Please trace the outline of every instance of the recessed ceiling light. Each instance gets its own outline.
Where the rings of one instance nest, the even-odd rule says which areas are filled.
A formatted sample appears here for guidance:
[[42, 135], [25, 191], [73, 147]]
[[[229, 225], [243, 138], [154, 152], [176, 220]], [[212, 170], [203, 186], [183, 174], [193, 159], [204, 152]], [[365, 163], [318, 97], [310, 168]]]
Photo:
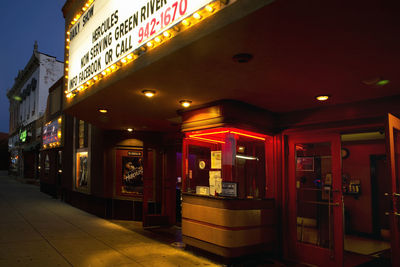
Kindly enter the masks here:
[[156, 92], [154, 91], [156, 90], [143, 90], [142, 92], [146, 97], [150, 98], [154, 96]]
[[133, 129], [132, 128], [128, 128], [127, 131], [129, 132], [133, 132]]
[[108, 110], [106, 109], [100, 109], [98, 110], [99, 112], [104, 114], [108, 112]]
[[361, 81], [366, 85], [371, 86], [383, 86], [389, 83], [390, 81], [391, 80], [384, 79], [381, 77], [375, 77]]
[[180, 100], [179, 102], [182, 106], [186, 108], [190, 106], [192, 102], [193, 101], [187, 100]]
[[379, 80], [377, 83], [376, 81], [376, 85], [381, 86], [388, 84], [390, 81], [385, 79], [383, 79]]
[[325, 101], [329, 99], [331, 97], [328, 95], [319, 95], [315, 97], [318, 101]]

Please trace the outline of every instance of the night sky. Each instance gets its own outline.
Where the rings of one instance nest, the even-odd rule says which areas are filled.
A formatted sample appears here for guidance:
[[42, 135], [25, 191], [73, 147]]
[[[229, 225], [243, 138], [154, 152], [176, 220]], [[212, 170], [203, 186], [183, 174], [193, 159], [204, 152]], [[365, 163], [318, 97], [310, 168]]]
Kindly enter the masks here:
[[38, 1], [26, 0], [20, 0], [18, 1], [3, 1], [1, 7], [0, 25], [1, 25], [0, 57], [1, 59], [0, 64], [1, 68], [0, 73], [0, 132], [8, 132], [9, 128], [9, 102], [6, 93], [13, 85], [19, 70], [23, 70], [33, 53], [33, 47], [35, 40], [38, 42], [38, 51], [53, 56], [54, 56], [60, 61], [64, 62], [64, 18], [61, 10], [66, 0], [42, 0]]

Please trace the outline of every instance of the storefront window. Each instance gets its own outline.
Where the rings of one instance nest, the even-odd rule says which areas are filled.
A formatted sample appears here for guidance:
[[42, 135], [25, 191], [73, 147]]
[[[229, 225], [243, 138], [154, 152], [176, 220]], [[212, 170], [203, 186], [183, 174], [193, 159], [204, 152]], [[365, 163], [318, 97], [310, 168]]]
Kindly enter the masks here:
[[267, 136], [251, 132], [240, 130], [233, 128], [221, 128], [211, 130], [199, 131], [187, 133], [184, 142], [184, 186], [183, 191], [191, 193], [212, 196], [235, 197], [245, 199], [263, 199], [266, 195], [266, 158], [265, 153]]
[[49, 156], [50, 155], [46, 154], [44, 164], [44, 171], [46, 175], [48, 175], [50, 171], [50, 161]]
[[11, 160], [10, 165], [11, 165], [10, 167], [11, 171], [16, 172], [18, 170], [19, 158], [18, 151], [16, 150], [12, 150], [11, 153]]
[[39, 153], [38, 158], [38, 172], [40, 172], [42, 164], [41, 158], [41, 154], [44, 152], [40, 152], [42, 153]]

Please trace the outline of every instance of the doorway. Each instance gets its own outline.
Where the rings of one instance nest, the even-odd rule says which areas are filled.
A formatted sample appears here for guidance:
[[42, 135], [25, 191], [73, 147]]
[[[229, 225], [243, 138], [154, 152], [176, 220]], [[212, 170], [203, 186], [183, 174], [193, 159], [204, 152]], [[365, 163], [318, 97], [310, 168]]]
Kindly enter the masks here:
[[350, 128], [351, 132], [343, 133], [347, 129], [333, 129], [327, 132], [310, 131], [301, 133], [295, 133], [287, 135], [288, 169], [287, 213], [289, 235], [286, 255], [299, 261], [320, 266], [400, 266], [400, 181], [400, 119], [389, 113], [385, 128], [357, 132]]
[[288, 208], [290, 240], [288, 244], [290, 257], [295, 257], [299, 261], [319, 266], [341, 266], [343, 262], [343, 240], [342, 207], [340, 163], [340, 135], [331, 133], [308, 133], [301, 135], [288, 135], [289, 156], [288, 161], [289, 175]]
[[344, 217], [344, 231], [343, 235], [344, 243], [344, 266], [357, 266], [361, 264], [370, 264], [380, 266], [391, 266], [390, 261], [391, 255], [389, 218], [384, 213], [390, 210], [390, 202], [385, 193], [391, 192], [391, 179], [388, 173], [386, 156], [385, 137], [383, 129], [379, 131], [343, 134], [341, 136], [342, 178]]

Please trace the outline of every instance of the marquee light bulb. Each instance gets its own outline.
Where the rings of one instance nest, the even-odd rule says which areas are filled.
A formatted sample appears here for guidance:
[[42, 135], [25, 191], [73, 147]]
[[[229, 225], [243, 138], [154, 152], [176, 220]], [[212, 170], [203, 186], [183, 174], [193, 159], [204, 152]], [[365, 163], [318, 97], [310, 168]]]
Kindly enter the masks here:
[[186, 19], [185, 18], [182, 22], [183, 25], [188, 26], [190, 25], [190, 22]]
[[199, 20], [200, 18], [201, 20], [201, 15], [200, 14], [196, 12], [196, 13], [193, 14], [193, 16], [194, 18]]
[[207, 5], [205, 9], [209, 12], [213, 12], [213, 10], [214, 10], [212, 6], [208, 5]]

